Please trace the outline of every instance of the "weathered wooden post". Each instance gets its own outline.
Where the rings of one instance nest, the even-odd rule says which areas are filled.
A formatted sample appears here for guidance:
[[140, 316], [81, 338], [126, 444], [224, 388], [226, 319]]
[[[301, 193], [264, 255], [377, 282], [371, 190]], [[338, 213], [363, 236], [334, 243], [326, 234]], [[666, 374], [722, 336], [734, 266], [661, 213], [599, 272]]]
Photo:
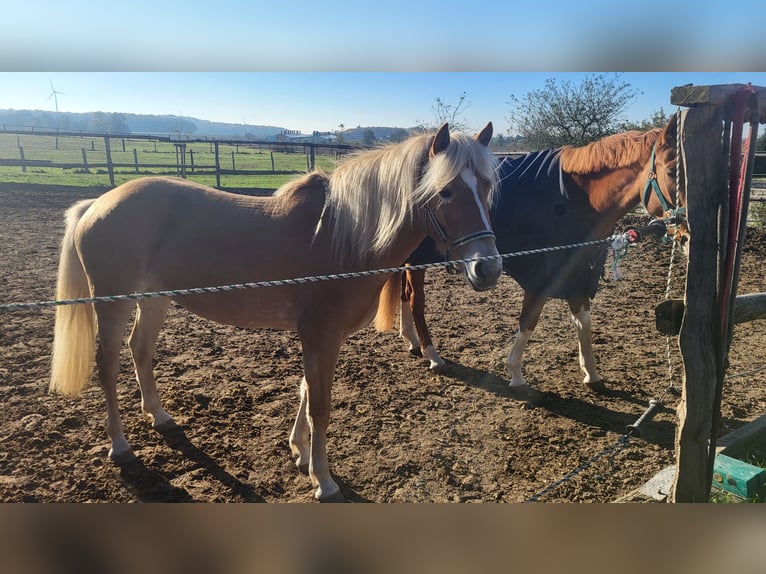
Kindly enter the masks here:
[[[20, 155], [20, 158], [23, 162], [25, 159], [23, 145], [18, 147]], [[27, 172], [26, 164], [22, 164], [22, 172], [25, 173]]]
[[219, 147], [219, 143], [216, 141], [214, 144], [215, 163], [216, 185], [217, 188], [220, 188], [221, 184], [220, 179], [220, 166]]
[[[677, 410], [678, 426], [675, 445], [677, 466], [671, 502], [707, 502], [710, 493], [720, 412], [720, 399], [732, 324], [731, 314], [736, 296], [738, 272], [731, 273], [731, 263], [740, 257], [744, 234], [743, 228], [738, 241], [732, 243], [728, 228], [739, 214], [730, 217], [729, 190], [727, 186], [728, 149], [734, 145], [735, 157], [741, 148], [740, 133], [730, 130], [733, 94], [742, 93], [743, 85], [727, 86], [687, 86], [672, 89], [671, 104], [694, 107], [682, 114], [683, 120], [679, 129], [687, 199], [687, 216], [691, 237], [690, 241], [684, 314], [679, 339], [684, 365], [683, 395]], [[760, 101], [760, 121], [766, 120], [766, 88], [758, 88], [756, 102]], [[759, 111], [749, 117], [758, 126]], [[743, 194], [749, 193], [746, 184]]]
[[139, 165], [138, 160], [137, 149], [133, 147], [133, 152], [135, 169], [135, 173], [138, 174], [139, 172]]
[[82, 149], [83, 169], [85, 173], [90, 173], [90, 171], [88, 165], [87, 154], [86, 149], [84, 146]]
[[713, 397], [719, 373], [716, 358], [720, 352], [719, 321], [717, 306], [718, 216], [726, 194], [725, 181], [726, 168], [720, 144], [722, 132], [720, 110], [715, 106], [704, 106], [687, 111], [678, 135], [682, 138], [684, 169], [688, 202], [687, 215], [691, 234], [685, 300], [685, 313], [679, 338], [684, 367], [684, 381], [681, 401], [677, 409], [678, 425], [675, 447], [677, 469], [673, 491], [673, 502], [702, 502], [707, 500], [711, 485], [711, 480], [707, 468], [710, 445]]
[[110, 145], [110, 139], [108, 135], [104, 136], [107, 165], [110, 183], [113, 187], [115, 185], [114, 170], [114, 166], [112, 161]]

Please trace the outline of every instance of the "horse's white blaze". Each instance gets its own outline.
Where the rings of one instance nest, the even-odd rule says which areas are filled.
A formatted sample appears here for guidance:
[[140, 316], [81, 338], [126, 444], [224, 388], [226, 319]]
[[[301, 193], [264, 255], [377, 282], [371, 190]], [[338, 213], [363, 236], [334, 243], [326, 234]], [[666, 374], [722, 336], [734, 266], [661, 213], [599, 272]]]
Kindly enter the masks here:
[[531, 335], [532, 330], [523, 331], [519, 330], [517, 334], [507, 359], [507, 367], [508, 371], [511, 376], [511, 381], [509, 385], [510, 387], [526, 385], [526, 381], [522, 372], [522, 359], [523, 353]]
[[491, 226], [488, 219], [487, 214], [478, 192], [478, 180], [475, 174], [467, 168], [461, 171], [461, 177], [466, 184], [471, 190], [485, 228], [487, 231], [491, 231]]
[[601, 380], [597, 370], [595, 357], [593, 351], [591, 337], [591, 316], [589, 310], [581, 308], [578, 312], [572, 315], [573, 322], [577, 333], [579, 346], [579, 362], [581, 369], [585, 374], [583, 382], [587, 384], [597, 382]]

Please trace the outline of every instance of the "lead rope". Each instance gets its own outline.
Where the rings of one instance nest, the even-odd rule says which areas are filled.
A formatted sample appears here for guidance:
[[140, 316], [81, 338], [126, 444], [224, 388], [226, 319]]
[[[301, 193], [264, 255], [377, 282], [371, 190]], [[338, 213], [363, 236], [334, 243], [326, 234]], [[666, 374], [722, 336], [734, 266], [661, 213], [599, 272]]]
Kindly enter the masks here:
[[[665, 391], [660, 399], [660, 403], [668, 392], [678, 395], [679, 391], [674, 384], [674, 373], [671, 348], [671, 336], [666, 334], [666, 352], [668, 364], [668, 377], [669, 383]], [[678, 243], [676, 236], [674, 234], [672, 242], [669, 266], [667, 277], [665, 293], [665, 300], [668, 300], [670, 295], [676, 248]]]
[[[676, 159], [675, 182], [675, 204], [678, 205], [680, 194], [680, 177], [682, 166], [682, 152], [681, 141], [683, 114], [679, 105], [676, 114]], [[671, 336], [666, 334], [666, 352], [668, 364], [668, 377], [669, 383], [660, 400], [669, 392], [677, 396], [681, 393], [674, 384], [674, 373], [671, 348]], [[665, 291], [665, 300], [669, 300], [671, 288], [676, 249], [678, 244], [677, 233], [673, 234], [670, 258]], [[680, 220], [676, 225], [680, 225]]]

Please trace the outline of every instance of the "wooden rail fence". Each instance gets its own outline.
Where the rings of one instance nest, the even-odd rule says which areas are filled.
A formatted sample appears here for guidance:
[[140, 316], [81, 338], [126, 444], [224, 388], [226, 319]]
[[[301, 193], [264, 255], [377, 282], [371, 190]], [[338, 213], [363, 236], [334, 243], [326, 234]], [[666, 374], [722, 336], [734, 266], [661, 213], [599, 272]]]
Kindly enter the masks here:
[[[17, 135], [18, 157], [0, 157], [0, 166], [21, 168], [25, 174], [30, 167], [45, 168], [80, 169], [89, 174], [92, 170], [103, 169], [107, 171], [111, 185], [115, 185], [115, 170], [126, 169], [139, 173], [143, 169], [158, 169], [176, 173], [179, 177], [186, 177], [188, 173], [216, 176], [216, 184], [219, 188], [221, 175], [255, 175], [300, 173], [303, 169], [277, 169], [274, 153], [302, 153], [306, 158], [305, 170], [310, 171], [315, 168], [317, 155], [321, 153], [337, 158], [357, 147], [347, 144], [340, 144], [280, 141], [208, 139], [188, 139], [180, 140], [169, 137], [140, 134], [115, 134], [55, 131], [0, 130], [0, 134]], [[56, 161], [52, 159], [35, 159], [28, 157], [21, 142], [21, 136], [44, 136], [55, 138], [55, 150], [59, 151], [59, 138], [81, 138], [90, 140], [90, 152], [85, 145], [81, 149], [81, 161]], [[154, 143], [154, 151], [157, 151], [157, 143], [172, 144], [175, 149], [175, 159], [173, 163], [141, 161], [138, 149], [132, 149], [132, 162], [120, 162], [113, 159], [112, 145], [117, 141], [123, 152], [127, 152], [126, 141], [145, 140]], [[271, 169], [249, 169], [237, 165], [237, 156], [241, 147], [269, 152]], [[213, 157], [212, 163], [199, 163], [190, 145], [208, 144]], [[93, 161], [92, 155], [95, 151], [95, 140], [103, 140], [105, 151], [97, 153], [100, 160]], [[230, 169], [226, 167], [228, 158], [223, 158], [222, 146], [235, 147], [230, 156]]]

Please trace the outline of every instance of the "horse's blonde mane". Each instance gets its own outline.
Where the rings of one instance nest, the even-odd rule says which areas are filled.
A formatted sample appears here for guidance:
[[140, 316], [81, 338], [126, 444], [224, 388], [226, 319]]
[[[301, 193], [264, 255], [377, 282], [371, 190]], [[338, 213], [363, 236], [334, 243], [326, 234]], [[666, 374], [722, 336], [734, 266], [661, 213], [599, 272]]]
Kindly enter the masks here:
[[586, 175], [605, 170], [612, 170], [630, 166], [639, 163], [647, 157], [648, 150], [657, 140], [662, 131], [660, 127], [645, 132], [637, 131], [629, 131], [609, 136], [581, 147], [564, 146], [561, 150], [561, 167], [564, 172]]
[[484, 146], [475, 139], [460, 133], [450, 133], [450, 143], [445, 151], [428, 162], [428, 155], [433, 136], [425, 134], [413, 137], [403, 142], [353, 154], [329, 175], [329, 186], [325, 214], [330, 219], [336, 253], [341, 261], [363, 264], [378, 254], [386, 252], [391, 246], [402, 226], [413, 217], [415, 208], [426, 203], [464, 169], [469, 168], [491, 184], [492, 195], [497, 188], [497, 160]]

